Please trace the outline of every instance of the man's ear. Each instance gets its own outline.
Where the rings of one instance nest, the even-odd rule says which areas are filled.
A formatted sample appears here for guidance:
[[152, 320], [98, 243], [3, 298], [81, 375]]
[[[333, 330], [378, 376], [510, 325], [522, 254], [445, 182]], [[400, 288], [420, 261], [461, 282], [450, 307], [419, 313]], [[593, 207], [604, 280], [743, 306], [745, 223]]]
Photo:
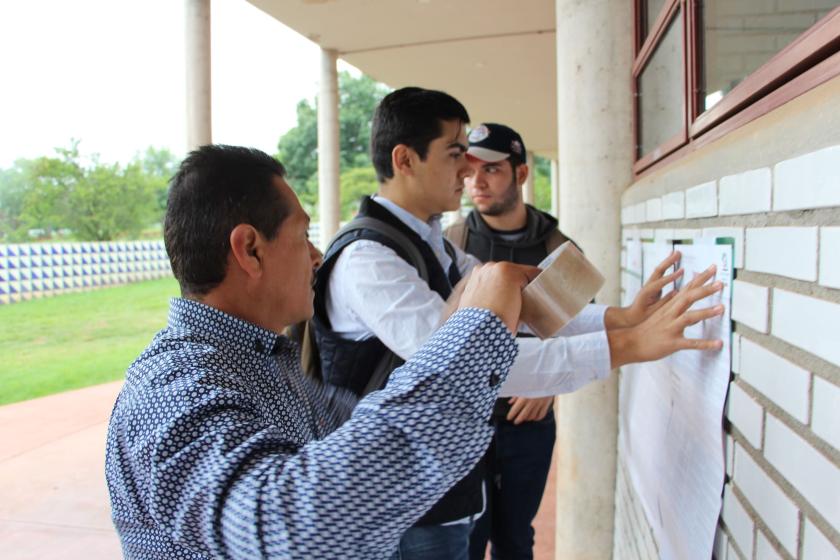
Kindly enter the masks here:
[[231, 232], [229, 238], [233, 260], [245, 274], [253, 278], [257, 277], [262, 273], [263, 265], [262, 261], [264, 248], [264, 240], [257, 230], [251, 224], [238, 224]]
[[516, 177], [516, 181], [518, 186], [522, 186], [528, 178], [529, 172], [529, 168], [527, 164], [524, 163], [517, 166], [515, 170]]
[[394, 147], [391, 154], [392, 160], [392, 166], [395, 174], [408, 175], [410, 176], [414, 174], [414, 159], [416, 156], [416, 152], [411, 148], [403, 144], [399, 144]]

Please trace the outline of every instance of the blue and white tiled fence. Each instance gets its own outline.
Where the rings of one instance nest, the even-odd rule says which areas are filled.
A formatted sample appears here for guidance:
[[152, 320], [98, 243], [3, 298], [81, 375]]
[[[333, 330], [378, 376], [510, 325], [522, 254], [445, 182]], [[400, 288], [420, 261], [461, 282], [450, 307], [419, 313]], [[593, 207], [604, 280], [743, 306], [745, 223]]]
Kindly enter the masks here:
[[171, 275], [170, 264], [162, 241], [144, 241], [61, 243], [0, 245], [0, 305], [35, 298], [94, 289], [102, 287], [159, 278]]

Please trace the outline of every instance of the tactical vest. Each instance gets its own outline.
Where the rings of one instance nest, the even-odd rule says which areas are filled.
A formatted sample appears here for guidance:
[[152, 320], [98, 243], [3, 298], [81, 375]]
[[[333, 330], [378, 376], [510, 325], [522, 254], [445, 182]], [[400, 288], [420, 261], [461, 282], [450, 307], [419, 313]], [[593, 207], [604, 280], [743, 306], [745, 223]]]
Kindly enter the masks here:
[[[408, 263], [413, 263], [401, 246], [381, 233], [361, 228], [336, 237], [331, 243], [316, 275], [313, 325], [320, 358], [322, 375], [325, 382], [349, 389], [358, 395], [362, 394], [376, 366], [390, 350], [376, 337], [358, 341], [344, 339], [332, 331], [326, 309], [326, 294], [330, 277], [340, 254], [351, 243], [361, 240], [372, 240], [390, 248]], [[429, 287], [446, 300], [461, 277], [454, 259], [450, 270], [446, 273], [429, 245], [416, 233], [385, 208], [366, 196], [362, 201], [358, 217], [368, 217], [377, 219], [398, 230], [419, 250], [427, 269]], [[437, 525], [479, 513], [483, 505], [481, 488], [483, 476], [482, 463], [479, 463], [468, 475], [448, 491], [434, 507], [418, 521], [416, 525]], [[402, 364], [403, 360], [394, 360], [395, 368]]]

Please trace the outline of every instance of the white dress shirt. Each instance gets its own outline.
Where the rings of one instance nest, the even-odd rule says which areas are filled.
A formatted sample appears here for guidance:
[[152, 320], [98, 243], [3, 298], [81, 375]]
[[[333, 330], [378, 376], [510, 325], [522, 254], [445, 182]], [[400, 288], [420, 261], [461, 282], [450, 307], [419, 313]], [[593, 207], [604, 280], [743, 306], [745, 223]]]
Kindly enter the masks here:
[[[415, 268], [400, 257], [391, 249], [375, 241], [359, 240], [346, 247], [338, 258], [329, 280], [326, 303], [328, 317], [334, 331], [344, 338], [358, 341], [376, 336], [388, 348], [405, 360], [412, 356], [440, 325], [445, 302], [418, 274]], [[499, 393], [500, 397], [539, 397], [571, 392], [595, 380], [607, 377], [610, 371], [609, 347], [604, 327], [605, 306], [590, 304], [553, 339], [518, 338], [519, 353]], [[439, 215], [432, 217], [427, 224], [389, 200], [379, 195], [374, 200], [393, 214], [429, 244], [446, 273], [452, 261], [445, 250]], [[480, 261], [455, 246], [456, 264], [463, 277]]]

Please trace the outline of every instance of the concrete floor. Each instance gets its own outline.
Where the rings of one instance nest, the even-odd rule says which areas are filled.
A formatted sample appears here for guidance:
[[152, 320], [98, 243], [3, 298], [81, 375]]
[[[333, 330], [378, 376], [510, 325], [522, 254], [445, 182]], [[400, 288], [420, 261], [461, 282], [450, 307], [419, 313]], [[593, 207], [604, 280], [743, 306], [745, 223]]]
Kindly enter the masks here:
[[[0, 407], [0, 543], [3, 560], [41, 560], [50, 558], [94, 560], [120, 558], [120, 544], [111, 523], [108, 496], [104, 478], [104, 450], [108, 417], [122, 382], [106, 384]], [[536, 536], [535, 559], [554, 560], [554, 474], [552, 470], [538, 518], [535, 522]]]

